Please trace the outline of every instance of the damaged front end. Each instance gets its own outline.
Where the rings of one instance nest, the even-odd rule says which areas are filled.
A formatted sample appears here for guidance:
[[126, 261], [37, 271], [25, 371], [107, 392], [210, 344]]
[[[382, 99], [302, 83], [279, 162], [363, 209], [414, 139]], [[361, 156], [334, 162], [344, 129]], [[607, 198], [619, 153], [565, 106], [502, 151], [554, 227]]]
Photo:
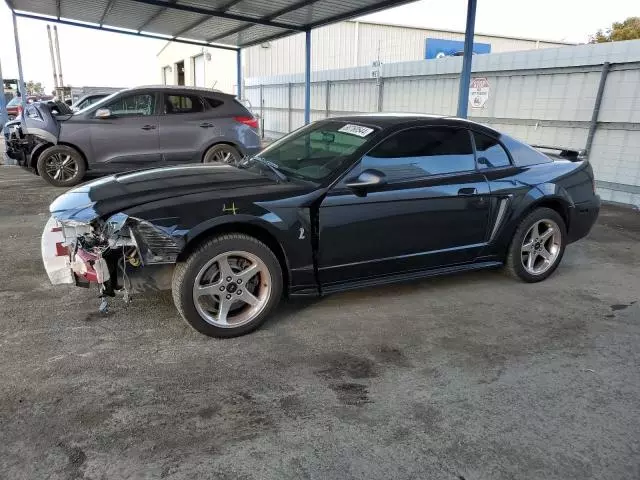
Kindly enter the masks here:
[[126, 302], [135, 293], [169, 289], [173, 267], [184, 245], [184, 241], [174, 227], [157, 226], [145, 220], [118, 213], [105, 220], [98, 217], [91, 220], [80, 220], [66, 216], [52, 216], [46, 224], [41, 243], [43, 263], [52, 284], [74, 284], [81, 287], [98, 286], [103, 302], [101, 309], [106, 309], [106, 297], [114, 297], [117, 292], [122, 292]]
[[58, 143], [60, 132], [60, 122], [69, 119], [72, 113], [67, 106], [58, 102], [37, 102], [27, 106], [25, 111], [16, 119], [6, 123], [3, 129], [5, 144], [5, 152], [8, 157], [17, 161], [20, 166], [31, 167], [31, 153], [42, 145], [54, 145]]
[[6, 156], [17, 161], [18, 164], [22, 166], [27, 166], [29, 156], [37, 144], [37, 138], [32, 135], [28, 135], [24, 133], [20, 120], [14, 120], [7, 123], [4, 128], [5, 152]]

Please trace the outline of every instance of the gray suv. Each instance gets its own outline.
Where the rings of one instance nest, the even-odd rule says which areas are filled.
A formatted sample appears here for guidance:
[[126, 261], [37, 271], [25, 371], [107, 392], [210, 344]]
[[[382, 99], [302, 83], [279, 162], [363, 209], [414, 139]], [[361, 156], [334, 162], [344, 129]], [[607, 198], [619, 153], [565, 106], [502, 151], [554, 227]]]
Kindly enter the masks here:
[[75, 185], [83, 179], [87, 170], [97, 174], [107, 174], [142, 168], [204, 162], [236, 162], [244, 156], [257, 153], [261, 146], [257, 119], [231, 95], [207, 89], [166, 86], [151, 86], [121, 90], [75, 113], [59, 102], [37, 103], [28, 106], [24, 115], [16, 121], [8, 123], [5, 128], [7, 154], [22, 165], [33, 169], [52, 185], [65, 187]]

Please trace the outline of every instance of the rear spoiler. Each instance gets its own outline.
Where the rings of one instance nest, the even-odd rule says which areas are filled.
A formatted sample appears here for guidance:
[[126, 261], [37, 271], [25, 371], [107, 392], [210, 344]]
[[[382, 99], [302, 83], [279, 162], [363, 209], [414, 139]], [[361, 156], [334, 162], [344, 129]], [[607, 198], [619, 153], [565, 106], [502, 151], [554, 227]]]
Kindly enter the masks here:
[[584, 160], [586, 157], [585, 150], [581, 150], [564, 147], [541, 145], [531, 145], [531, 147], [541, 150], [548, 150], [560, 152], [557, 154], [552, 154], [552, 156], [573, 161]]

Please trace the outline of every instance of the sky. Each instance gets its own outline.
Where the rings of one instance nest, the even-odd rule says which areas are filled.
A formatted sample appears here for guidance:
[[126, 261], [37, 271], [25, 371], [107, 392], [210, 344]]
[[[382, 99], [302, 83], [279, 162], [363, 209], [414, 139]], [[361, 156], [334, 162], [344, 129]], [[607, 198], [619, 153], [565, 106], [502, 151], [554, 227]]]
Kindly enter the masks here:
[[[640, 16], [640, 0], [478, 0], [476, 32], [527, 37], [549, 40], [562, 40], [583, 43], [598, 29], [607, 27], [630, 16]], [[159, 82], [159, 74], [156, 55], [166, 42], [73, 27], [58, 25], [60, 47], [65, 85], [126, 87]], [[467, 0], [421, 0], [414, 3], [366, 16], [361, 19], [388, 23], [440, 29], [464, 30]], [[18, 24], [25, 80], [41, 81], [49, 91], [54, 86], [45, 21], [18, 18]], [[0, 0], [0, 59], [4, 78], [17, 78], [17, 71], [11, 12], [4, 2]]]

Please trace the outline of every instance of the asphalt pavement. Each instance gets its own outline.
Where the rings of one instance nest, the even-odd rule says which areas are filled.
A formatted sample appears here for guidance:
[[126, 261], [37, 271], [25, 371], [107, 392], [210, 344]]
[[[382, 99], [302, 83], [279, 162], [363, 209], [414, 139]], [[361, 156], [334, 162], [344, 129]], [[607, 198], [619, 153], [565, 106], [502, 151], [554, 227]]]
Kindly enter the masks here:
[[237, 339], [217, 340], [198, 335], [179, 318], [168, 294], [135, 298], [129, 306], [114, 302], [110, 314], [99, 315], [96, 290], [50, 286], [40, 260], [40, 233], [47, 219], [47, 205], [62, 191], [16, 167], [0, 168], [0, 479], [240, 479], [449, 479], [453, 480], [546, 479], [640, 479], [640, 212], [629, 209], [606, 206], [590, 237], [568, 247], [561, 268], [545, 282], [530, 285], [515, 281], [494, 270], [335, 295], [323, 299], [286, 303], [260, 331]]

